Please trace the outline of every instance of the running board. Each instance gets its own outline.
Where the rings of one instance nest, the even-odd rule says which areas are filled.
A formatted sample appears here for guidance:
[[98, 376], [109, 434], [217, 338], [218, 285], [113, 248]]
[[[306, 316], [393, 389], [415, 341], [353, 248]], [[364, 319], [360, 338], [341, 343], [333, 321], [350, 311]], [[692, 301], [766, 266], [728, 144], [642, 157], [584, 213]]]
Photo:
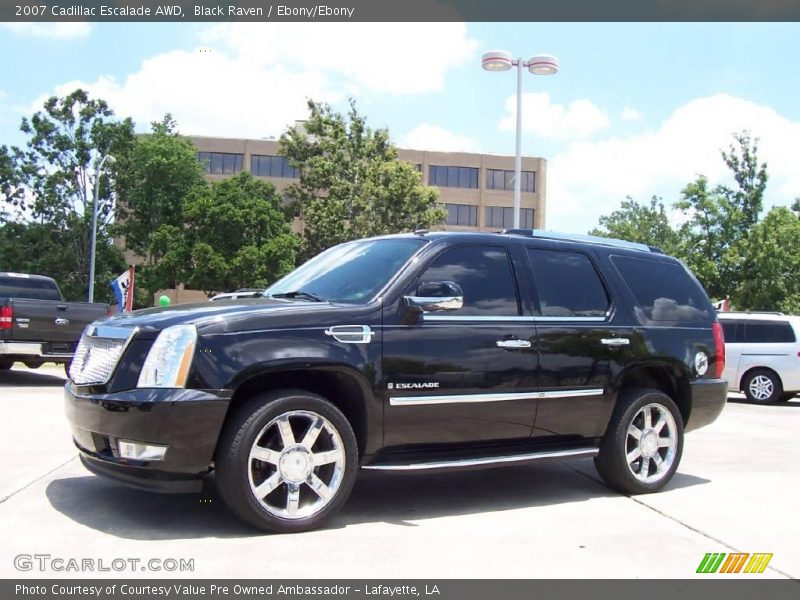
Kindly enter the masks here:
[[417, 471], [447, 469], [455, 469], [477, 467], [487, 467], [520, 464], [534, 461], [582, 458], [596, 456], [599, 451], [597, 447], [552, 451], [543, 451], [527, 453], [484, 457], [477, 457], [404, 464], [377, 464], [363, 465], [361, 469], [391, 471]]

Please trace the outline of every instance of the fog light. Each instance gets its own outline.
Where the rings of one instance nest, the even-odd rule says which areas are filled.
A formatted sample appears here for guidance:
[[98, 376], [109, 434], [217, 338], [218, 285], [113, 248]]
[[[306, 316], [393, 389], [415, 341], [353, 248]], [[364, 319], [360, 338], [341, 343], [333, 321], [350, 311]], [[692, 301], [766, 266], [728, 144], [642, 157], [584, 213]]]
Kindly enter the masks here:
[[120, 458], [132, 459], [146, 461], [160, 461], [164, 459], [168, 447], [126, 440], [118, 440], [118, 450]]

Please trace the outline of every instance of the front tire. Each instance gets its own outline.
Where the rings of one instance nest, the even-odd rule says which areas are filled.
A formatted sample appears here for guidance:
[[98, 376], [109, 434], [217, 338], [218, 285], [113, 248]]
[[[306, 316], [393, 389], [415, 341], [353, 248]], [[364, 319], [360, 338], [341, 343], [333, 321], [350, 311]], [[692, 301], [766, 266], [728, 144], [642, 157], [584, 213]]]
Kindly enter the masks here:
[[747, 374], [743, 382], [743, 390], [746, 397], [749, 402], [757, 404], [768, 404], [779, 401], [783, 394], [782, 384], [780, 378], [772, 371], [765, 369], [757, 369]]
[[284, 390], [260, 395], [247, 402], [238, 409], [225, 427], [219, 443], [216, 460], [217, 482], [223, 500], [238, 517], [251, 525], [264, 531], [284, 533], [305, 531], [319, 526], [341, 508], [352, 490], [358, 466], [358, 450], [355, 435], [345, 416], [332, 404], [320, 396], [299, 390]]
[[632, 388], [622, 391], [595, 461], [596, 468], [605, 482], [612, 488], [623, 493], [632, 495], [659, 491], [672, 479], [679, 465], [683, 450], [684, 426], [681, 414], [671, 398], [659, 390], [642, 388]]

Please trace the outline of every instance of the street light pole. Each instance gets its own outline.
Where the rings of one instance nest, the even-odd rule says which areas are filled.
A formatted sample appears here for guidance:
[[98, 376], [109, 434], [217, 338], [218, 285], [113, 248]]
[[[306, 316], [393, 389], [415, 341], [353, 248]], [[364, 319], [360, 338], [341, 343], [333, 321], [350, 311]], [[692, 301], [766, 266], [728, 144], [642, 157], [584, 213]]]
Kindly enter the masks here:
[[98, 202], [100, 178], [102, 174], [102, 170], [105, 163], [114, 164], [116, 161], [113, 156], [106, 154], [101, 160], [96, 170], [94, 191], [92, 209], [92, 220], [90, 244], [90, 264], [89, 281], [88, 302], [94, 303], [94, 285], [95, 273], [96, 251], [97, 223]]
[[521, 58], [514, 60], [510, 52], [499, 50], [484, 53], [482, 59], [482, 67], [488, 71], [507, 71], [513, 66], [517, 68], [516, 113], [515, 179], [514, 188], [513, 217], [513, 228], [518, 229], [520, 225], [521, 199], [521, 170], [522, 158], [521, 154], [522, 110], [522, 67], [528, 68], [531, 73], [537, 75], [549, 75], [557, 73], [559, 68], [559, 62], [557, 57], [550, 55], [536, 55], [526, 62]]
[[515, 155], [515, 177], [513, 207], [513, 229], [520, 229], [521, 195], [521, 147], [522, 103], [522, 71], [523, 63], [522, 59], [517, 59], [516, 63], [517, 69], [517, 87], [516, 110], [516, 132]]

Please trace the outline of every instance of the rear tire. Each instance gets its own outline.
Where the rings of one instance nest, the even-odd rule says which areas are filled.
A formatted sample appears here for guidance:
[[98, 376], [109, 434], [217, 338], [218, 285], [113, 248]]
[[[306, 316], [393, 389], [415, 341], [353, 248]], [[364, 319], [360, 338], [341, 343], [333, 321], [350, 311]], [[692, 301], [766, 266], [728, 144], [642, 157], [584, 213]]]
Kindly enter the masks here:
[[749, 402], [757, 404], [769, 404], [777, 401], [782, 397], [783, 393], [782, 383], [779, 377], [773, 372], [767, 369], [757, 369], [748, 373], [744, 379], [742, 386], [744, 394]]
[[14, 361], [10, 359], [0, 359], [0, 371], [5, 370], [11, 369], [13, 365]]
[[681, 414], [671, 398], [659, 390], [646, 388], [628, 388], [621, 393], [607, 430], [601, 442], [599, 455], [595, 458], [596, 469], [608, 486], [623, 493], [632, 495], [659, 491], [671, 480], [679, 465], [683, 450], [684, 426]]
[[318, 527], [340, 509], [352, 490], [358, 467], [358, 451], [355, 434], [345, 416], [332, 404], [320, 396], [301, 390], [283, 390], [256, 396], [237, 409], [224, 428], [218, 447], [216, 459], [217, 482], [222, 498], [233, 513], [249, 524], [264, 531], [283, 533], [306, 531]]

